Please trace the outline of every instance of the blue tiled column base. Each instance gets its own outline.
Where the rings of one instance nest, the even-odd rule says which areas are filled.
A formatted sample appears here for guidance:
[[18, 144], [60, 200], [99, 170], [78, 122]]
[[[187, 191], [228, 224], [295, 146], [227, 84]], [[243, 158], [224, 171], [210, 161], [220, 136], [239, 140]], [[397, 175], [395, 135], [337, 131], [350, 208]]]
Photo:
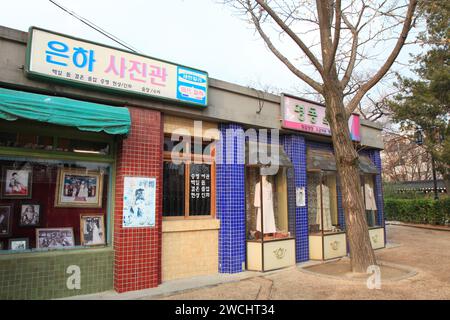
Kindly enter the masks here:
[[[281, 142], [286, 152], [294, 166], [294, 173], [295, 187], [305, 187], [306, 198], [307, 196], [306, 187], [307, 189], [306, 166], [306, 145], [304, 137], [296, 135], [287, 135], [282, 137], [281, 138]], [[296, 241], [296, 258], [297, 262], [301, 262], [309, 260], [309, 249], [308, 226], [308, 215], [307, 206], [303, 207], [296, 207], [295, 211]], [[307, 197], [306, 199], [306, 205], [307, 203]]]
[[[222, 148], [222, 154], [218, 156], [216, 171], [217, 201], [216, 206], [217, 215], [221, 223], [219, 234], [219, 273], [233, 273], [242, 272], [243, 264], [246, 259], [245, 255], [246, 251], [245, 226], [246, 221], [245, 216], [245, 164], [226, 164], [224, 159], [220, 165], [221, 158], [225, 159], [227, 142], [226, 129], [241, 129], [240, 125], [232, 124], [222, 124], [218, 126], [222, 136], [217, 149]], [[237, 151], [243, 147], [243, 137], [234, 137], [235, 142], [234, 147], [234, 157], [236, 161]]]

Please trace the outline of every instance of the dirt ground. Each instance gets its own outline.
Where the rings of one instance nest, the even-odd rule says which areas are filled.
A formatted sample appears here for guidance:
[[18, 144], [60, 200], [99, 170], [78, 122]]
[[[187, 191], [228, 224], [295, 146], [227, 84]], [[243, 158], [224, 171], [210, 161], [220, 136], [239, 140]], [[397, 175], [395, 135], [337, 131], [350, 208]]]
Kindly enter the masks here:
[[412, 299], [450, 299], [450, 231], [438, 231], [393, 225], [387, 227], [387, 238], [390, 243], [399, 244], [400, 246], [378, 250], [376, 254], [380, 261], [414, 268], [418, 273], [414, 276], [406, 279], [381, 283], [381, 289], [367, 289], [366, 281], [344, 280], [331, 278], [305, 272], [298, 267], [289, 268], [266, 276], [253, 278], [237, 282], [222, 284], [217, 286], [199, 289], [160, 298], [161, 299], [217, 299], [234, 300], [241, 299], [245, 300], [274, 299]]

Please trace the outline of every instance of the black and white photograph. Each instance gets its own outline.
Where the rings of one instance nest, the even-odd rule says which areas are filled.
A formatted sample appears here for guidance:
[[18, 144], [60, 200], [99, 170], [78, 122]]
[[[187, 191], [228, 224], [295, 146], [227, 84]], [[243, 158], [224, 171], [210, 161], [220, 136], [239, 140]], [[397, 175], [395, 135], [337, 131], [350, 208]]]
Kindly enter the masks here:
[[36, 231], [36, 248], [54, 248], [73, 247], [75, 244], [74, 237], [73, 228], [37, 228]]
[[21, 207], [19, 226], [23, 227], [32, 226], [39, 226], [40, 222], [41, 206], [38, 204], [30, 203], [26, 203], [28, 204], [22, 204]]
[[103, 215], [81, 215], [80, 222], [80, 237], [82, 245], [90, 246], [101, 245], [105, 244], [105, 236], [104, 219]]
[[2, 167], [2, 175], [3, 179], [1, 191], [1, 197], [5, 199], [27, 199], [31, 198], [32, 180], [32, 169], [17, 169], [13, 167]]
[[9, 250], [15, 250], [17, 251], [24, 250], [28, 249], [29, 245], [29, 241], [28, 238], [16, 238], [12, 239], [9, 239], [9, 247], [8, 245]]
[[4, 204], [0, 205], [0, 237], [3, 237], [10, 236], [11, 232], [11, 217], [13, 210], [12, 211], [13, 206], [9, 204], [7, 205], [2, 205]]

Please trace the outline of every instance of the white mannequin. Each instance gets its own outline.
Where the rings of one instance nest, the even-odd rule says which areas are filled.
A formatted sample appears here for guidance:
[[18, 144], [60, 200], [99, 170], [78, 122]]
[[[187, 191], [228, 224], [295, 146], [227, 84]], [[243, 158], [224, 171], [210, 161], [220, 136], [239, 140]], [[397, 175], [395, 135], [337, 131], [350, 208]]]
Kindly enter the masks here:
[[366, 210], [377, 210], [377, 208], [375, 200], [374, 192], [373, 188], [372, 183], [370, 183], [366, 182], [364, 186], [365, 188], [365, 196]]
[[[316, 223], [320, 225], [320, 230], [332, 230], [331, 208], [330, 207], [330, 193], [329, 188], [326, 184], [322, 184], [322, 201], [321, 198], [321, 186], [319, 183], [316, 188], [317, 200], [317, 208]], [[324, 218], [323, 225], [321, 221], [322, 219], [322, 214], [321, 210], [322, 204], [323, 202], [323, 220]]]
[[[263, 216], [263, 222], [264, 234], [271, 233], [275, 233], [276, 229], [274, 213], [273, 196], [272, 184], [268, 181], [266, 176], [262, 176], [262, 182]], [[257, 221], [256, 230], [261, 232], [261, 186], [259, 181], [255, 186], [255, 190], [254, 205], [257, 209]]]

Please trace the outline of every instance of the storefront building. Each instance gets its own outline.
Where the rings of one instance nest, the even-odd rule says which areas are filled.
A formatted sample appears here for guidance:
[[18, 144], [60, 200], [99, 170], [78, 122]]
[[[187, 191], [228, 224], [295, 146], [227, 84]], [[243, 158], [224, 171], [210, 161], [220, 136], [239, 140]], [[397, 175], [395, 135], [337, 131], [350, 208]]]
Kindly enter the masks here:
[[[0, 299], [54, 298], [112, 290], [123, 292], [155, 287], [165, 281], [209, 274], [274, 270], [312, 259], [324, 260], [347, 255], [344, 217], [329, 130], [323, 117], [324, 107], [306, 100], [286, 95], [261, 94], [251, 89], [209, 78], [206, 72], [33, 27], [28, 33], [0, 26], [0, 164], [1, 168], [0, 211]], [[354, 115], [349, 123], [354, 141], [360, 151], [361, 186], [365, 196], [367, 219], [374, 249], [385, 246], [380, 151], [383, 147], [380, 137], [381, 128]], [[274, 163], [279, 169], [271, 173], [268, 163], [254, 156], [253, 136], [260, 141], [259, 147], [278, 155]], [[184, 136], [193, 137], [201, 143], [183, 144]], [[182, 160], [177, 162], [173, 157], [175, 150]]]

